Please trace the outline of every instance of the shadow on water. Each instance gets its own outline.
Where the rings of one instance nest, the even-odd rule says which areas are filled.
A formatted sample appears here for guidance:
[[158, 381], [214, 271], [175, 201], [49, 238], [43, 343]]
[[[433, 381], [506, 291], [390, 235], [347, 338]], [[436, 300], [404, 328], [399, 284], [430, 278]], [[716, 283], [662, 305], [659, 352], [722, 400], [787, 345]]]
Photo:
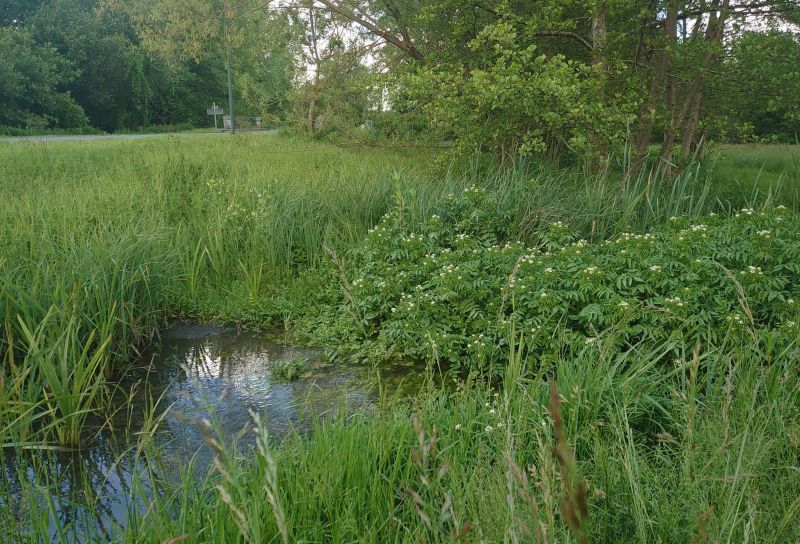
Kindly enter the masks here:
[[[164, 332], [158, 345], [152, 347], [136, 362], [121, 383], [120, 406], [115, 416], [94, 433], [87, 433], [86, 443], [78, 452], [54, 451], [5, 452], [0, 464], [0, 507], [15, 509], [21, 532], [25, 532], [25, 520], [46, 514], [53, 536], [66, 527], [70, 532], [70, 540], [83, 540], [82, 535], [102, 533], [124, 523], [132, 510], [142, 507], [153, 490], [152, 481], [176, 481], [190, 462], [198, 479], [207, 473], [213, 455], [195, 422], [211, 420], [226, 443], [235, 442], [240, 452], [252, 445], [253, 433], [246, 432], [252, 422], [251, 411], [261, 414], [271, 437], [278, 441], [292, 432], [307, 433], [319, 419], [372, 412], [379, 407], [379, 388], [386, 395], [399, 398], [418, 390], [424, 379], [423, 368], [399, 364], [369, 367], [329, 364], [317, 350], [284, 345], [266, 338], [263, 334], [194, 325], [178, 325]], [[157, 475], [136, 445], [139, 433], [147, 432], [159, 456]], [[288, 360], [298, 367], [296, 379], [287, 380], [275, 369]]]

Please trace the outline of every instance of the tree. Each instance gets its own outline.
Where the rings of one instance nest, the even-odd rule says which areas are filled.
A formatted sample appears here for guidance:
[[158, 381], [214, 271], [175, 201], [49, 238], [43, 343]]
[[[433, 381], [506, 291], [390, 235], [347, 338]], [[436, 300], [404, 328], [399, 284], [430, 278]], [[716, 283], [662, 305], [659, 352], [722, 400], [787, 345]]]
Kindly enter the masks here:
[[148, 125], [148, 102], [151, 90], [145, 72], [146, 56], [135, 42], [136, 36], [127, 20], [118, 13], [102, 10], [96, 0], [51, 0], [43, 4], [31, 18], [29, 25], [37, 41], [51, 45], [80, 71], [68, 86], [70, 93], [86, 112], [93, 126], [109, 131], [113, 131], [123, 127]]
[[718, 98], [713, 104], [712, 114], [724, 121], [723, 133], [716, 136], [734, 140], [760, 139], [795, 142], [800, 134], [800, 44], [800, 35], [780, 30], [773, 30], [766, 32], [746, 31], [731, 44], [729, 55], [720, 74], [712, 74], [711, 84]]
[[51, 47], [39, 45], [34, 40], [30, 32], [21, 28], [0, 28], [0, 121], [0, 125], [22, 128], [45, 128], [49, 127], [68, 128], [86, 126], [87, 119], [82, 109], [64, 88], [77, 76], [77, 72], [71, 64], [62, 57]]

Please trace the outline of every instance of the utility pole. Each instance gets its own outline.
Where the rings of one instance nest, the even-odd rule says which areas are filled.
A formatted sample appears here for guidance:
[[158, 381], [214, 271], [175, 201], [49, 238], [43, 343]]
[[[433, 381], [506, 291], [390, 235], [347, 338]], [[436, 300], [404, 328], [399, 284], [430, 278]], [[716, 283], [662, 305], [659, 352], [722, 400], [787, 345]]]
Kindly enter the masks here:
[[227, 73], [228, 96], [229, 108], [230, 128], [231, 134], [235, 134], [234, 98], [233, 100], [232, 72], [231, 49], [231, 44], [228, 30], [227, 13], [223, 21], [224, 29], [224, 36], [226, 41]]

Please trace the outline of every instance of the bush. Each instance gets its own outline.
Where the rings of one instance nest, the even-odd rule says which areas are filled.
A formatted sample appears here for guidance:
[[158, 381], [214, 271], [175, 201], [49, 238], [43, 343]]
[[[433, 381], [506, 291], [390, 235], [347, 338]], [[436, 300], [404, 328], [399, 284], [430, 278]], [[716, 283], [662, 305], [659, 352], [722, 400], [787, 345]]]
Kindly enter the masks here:
[[749, 339], [780, 349], [798, 338], [800, 318], [795, 300], [800, 299], [800, 218], [783, 207], [763, 212], [747, 209], [726, 218], [711, 214], [695, 224], [678, 217], [647, 234], [624, 233], [598, 244], [578, 239], [569, 226], [558, 221], [539, 234], [538, 246], [531, 248], [509, 238], [508, 221], [495, 199], [481, 189], [467, 189], [461, 198], [451, 195], [446, 206], [413, 233], [405, 224], [401, 207], [383, 218], [356, 253], [353, 265], [341, 274], [348, 278], [341, 309], [331, 325], [338, 333], [347, 330], [358, 355], [370, 358], [395, 357], [442, 360], [456, 367], [492, 369], [508, 357], [508, 338], [517, 338], [526, 354], [544, 358], [590, 350], [620, 349], [643, 342], [655, 344], [673, 340], [676, 346], [699, 342], [721, 345], [734, 340]]

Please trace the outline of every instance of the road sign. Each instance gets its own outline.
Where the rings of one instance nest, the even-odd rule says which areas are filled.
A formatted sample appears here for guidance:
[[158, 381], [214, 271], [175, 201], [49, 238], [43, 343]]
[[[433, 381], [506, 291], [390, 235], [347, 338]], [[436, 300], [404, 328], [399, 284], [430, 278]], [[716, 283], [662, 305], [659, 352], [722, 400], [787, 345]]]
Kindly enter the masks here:
[[222, 108], [220, 107], [214, 102], [212, 105], [212, 107], [207, 109], [207, 113], [208, 115], [212, 115], [214, 116], [215, 128], [217, 128], [217, 117], [218, 115], [222, 115], [224, 113]]

